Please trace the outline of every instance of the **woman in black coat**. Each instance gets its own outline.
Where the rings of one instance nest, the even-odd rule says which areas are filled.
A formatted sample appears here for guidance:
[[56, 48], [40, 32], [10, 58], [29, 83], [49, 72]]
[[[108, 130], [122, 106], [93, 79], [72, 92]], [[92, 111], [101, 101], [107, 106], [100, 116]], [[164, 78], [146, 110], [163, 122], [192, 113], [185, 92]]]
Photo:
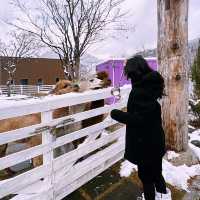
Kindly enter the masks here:
[[166, 193], [166, 184], [162, 174], [162, 158], [165, 153], [165, 135], [162, 127], [161, 110], [161, 106], [157, 100], [163, 96], [164, 84], [163, 77], [157, 72], [152, 70], [142, 56], [135, 56], [132, 58], [128, 59], [124, 68], [124, 72], [128, 79], [131, 79], [132, 85], [132, 89], [129, 96], [127, 107], [127, 112], [115, 109], [111, 111], [111, 117], [121, 123], [126, 124], [126, 137], [125, 158], [132, 163], [137, 164], [138, 168], [138, 174], [143, 184], [145, 200], [155, 200], [155, 189], [161, 193]]

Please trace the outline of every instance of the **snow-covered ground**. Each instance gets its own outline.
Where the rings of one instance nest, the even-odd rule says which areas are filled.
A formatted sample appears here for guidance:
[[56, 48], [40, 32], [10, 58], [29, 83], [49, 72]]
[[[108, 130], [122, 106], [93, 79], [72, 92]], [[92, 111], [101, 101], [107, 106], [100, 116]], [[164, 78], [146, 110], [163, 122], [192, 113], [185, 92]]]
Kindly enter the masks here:
[[[199, 159], [200, 161], [200, 148], [191, 143], [192, 141], [197, 140], [195, 141], [200, 141], [200, 129], [199, 129], [195, 131], [190, 134], [189, 133], [190, 138], [189, 143], [189, 147], [192, 149]], [[199, 174], [200, 176], [200, 171]]]
[[170, 162], [164, 159], [163, 162], [163, 175], [165, 178], [166, 182], [180, 189], [182, 189], [186, 191], [190, 191], [188, 189], [188, 182], [190, 178], [200, 174], [200, 166], [199, 164], [189, 167], [185, 165], [177, 166], [172, 165]]
[[1, 102], [5, 101], [14, 100], [24, 100], [22, 99], [29, 97], [25, 95], [17, 95], [13, 94], [9, 97], [6, 95], [0, 95], [0, 100]]
[[[165, 178], [166, 182], [180, 189], [182, 189], [186, 191], [190, 191], [188, 189], [188, 181], [190, 178], [200, 174], [200, 164], [198, 164], [188, 167], [190, 166], [183, 165], [179, 166], [175, 166], [168, 161], [169, 160], [171, 160], [171, 159], [179, 156], [179, 154], [172, 151], [168, 151], [167, 154], [167, 158], [168, 160], [163, 160], [163, 175]], [[137, 171], [137, 166], [131, 163], [126, 160], [127, 161], [125, 161], [121, 163], [120, 174], [121, 177], [126, 177], [130, 176], [133, 171]], [[189, 147], [195, 152], [196, 156], [200, 159], [200, 148], [199, 148], [195, 146], [191, 143], [192, 140], [196, 140], [200, 141], [200, 129], [198, 129], [190, 134]]]
[[[163, 162], [163, 175], [167, 183], [168, 183], [180, 189], [182, 189], [186, 191], [188, 191], [188, 181], [190, 178], [200, 174], [200, 164], [194, 165], [190, 167], [186, 166], [187, 165], [175, 166], [173, 165], [168, 161], [164, 159]], [[132, 172], [137, 171], [137, 166], [131, 163], [126, 160], [122, 164], [121, 162], [120, 175], [122, 177], [126, 177], [130, 176]]]

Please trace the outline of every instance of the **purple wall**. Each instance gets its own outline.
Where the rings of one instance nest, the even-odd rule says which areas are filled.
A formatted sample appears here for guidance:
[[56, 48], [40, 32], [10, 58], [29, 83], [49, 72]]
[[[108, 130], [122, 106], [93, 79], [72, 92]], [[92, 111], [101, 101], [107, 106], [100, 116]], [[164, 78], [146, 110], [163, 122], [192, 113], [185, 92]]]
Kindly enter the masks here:
[[[121, 81], [120, 83], [120, 78], [123, 71], [123, 67], [124, 59], [116, 59], [114, 60], [109, 60], [96, 66], [96, 70], [97, 72], [102, 71], [107, 71], [109, 75], [109, 77], [112, 83], [112, 86], [118, 86], [119, 86], [119, 82], [121, 87], [122, 86], [131, 82], [127, 80], [125, 76], [122, 77]], [[157, 70], [157, 63], [156, 58], [146, 58], [147, 61], [149, 65], [152, 69]], [[113, 100], [109, 99], [109, 103]], [[114, 85], [113, 84], [113, 78], [114, 80]]]

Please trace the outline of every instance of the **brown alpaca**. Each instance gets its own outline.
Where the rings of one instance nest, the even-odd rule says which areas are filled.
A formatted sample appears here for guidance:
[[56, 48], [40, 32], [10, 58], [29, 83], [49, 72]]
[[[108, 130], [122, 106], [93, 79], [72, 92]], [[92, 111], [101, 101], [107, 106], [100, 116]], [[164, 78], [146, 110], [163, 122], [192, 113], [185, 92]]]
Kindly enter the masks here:
[[[96, 89], [108, 87], [111, 83], [106, 72], [99, 72], [96, 76], [97, 79], [100, 80], [99, 84], [93, 85], [93, 82], [96, 78], [86, 81], [86, 83], [81, 83], [80, 86], [72, 84], [72, 82], [68, 80], [61, 80], [57, 83], [55, 87], [51, 92], [51, 94], [59, 95], [68, 93], [73, 92], [80, 92], [90, 89]], [[4, 132], [21, 128], [41, 123], [41, 114], [39, 113], [35, 113], [37, 114], [34, 114], [23, 116], [7, 119], [1, 120], [0, 123], [0, 134]], [[72, 114], [75, 112], [79, 112], [100, 107], [104, 105], [104, 100], [100, 100], [92, 102], [91, 102], [78, 107], [79, 106], [60, 108], [53, 111], [53, 119], [58, 118]], [[99, 122], [103, 120], [103, 115], [99, 115], [101, 116], [93, 117], [93, 118], [79, 123], [79, 126], [75, 126], [71, 125], [67, 132], [71, 132], [85, 127], [90, 126]], [[21, 142], [26, 143], [28, 147], [33, 147], [37, 145], [41, 144], [41, 134], [28, 138], [16, 142]], [[32, 159], [33, 161], [33, 165], [34, 167], [38, 166], [42, 164], [42, 156], [38, 156], [38, 157]], [[7, 147], [7, 144], [3, 145], [0, 145], [0, 157], [6, 156], [5, 155]], [[62, 136], [63, 132], [61, 135], [58, 136]]]
[[[96, 116], [82, 121], [82, 127], [84, 128], [98, 123], [103, 121], [104, 117], [104, 115], [98, 115], [100, 116]], [[98, 72], [97, 75], [97, 79], [103, 80], [102, 81], [101, 89], [102, 88], [106, 88], [110, 86], [111, 85], [111, 81], [108, 76], [107, 72], [103, 71], [102, 72]], [[103, 107], [105, 103], [104, 99], [100, 99], [102, 100], [93, 101], [86, 105], [86, 110], [89, 110], [101, 107]], [[100, 89], [98, 88], [93, 88], [96, 89]]]
[[[39, 113], [35, 113], [37, 114], [33, 114], [22, 116], [1, 120], [0, 121], [0, 133], [6, 132], [8, 131], [17, 129], [33, 125], [41, 123], [41, 114]], [[56, 88], [58, 88], [51, 94], [55, 94], [58, 95], [63, 93], [62, 89], [63, 91], [64, 89], [66, 94], [67, 93], [77, 91], [77, 87], [74, 88], [70, 82], [70, 81], [65, 80], [61, 80], [56, 84]], [[32, 147], [41, 144], [41, 134], [38, 134], [38, 135], [28, 138], [17, 141], [17, 142], [22, 143], [26, 143], [28, 147]], [[58, 108], [60, 109], [56, 109], [53, 113], [53, 117], [54, 119], [68, 115], [68, 108]], [[40, 165], [42, 162], [42, 156], [38, 156], [38, 157], [32, 159], [34, 167]], [[3, 144], [5, 145], [0, 145], [0, 157], [6, 156], [5, 155], [7, 147], [7, 144]]]

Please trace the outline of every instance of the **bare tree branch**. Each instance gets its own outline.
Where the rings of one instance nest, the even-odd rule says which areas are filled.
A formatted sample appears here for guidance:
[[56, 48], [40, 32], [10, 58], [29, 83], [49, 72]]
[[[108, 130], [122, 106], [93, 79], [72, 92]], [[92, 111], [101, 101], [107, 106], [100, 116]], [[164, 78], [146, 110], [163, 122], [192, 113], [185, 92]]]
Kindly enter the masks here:
[[25, 0], [13, 0], [14, 6], [19, 9], [20, 13], [24, 16], [23, 20], [18, 18], [15, 22], [6, 22], [8, 23], [39, 38], [43, 43], [53, 50], [59, 57], [63, 64], [63, 69], [68, 71], [70, 74], [72, 79], [79, 79], [79, 72], [80, 58], [92, 44], [102, 40], [102, 34], [105, 29], [112, 27], [117, 27], [122, 31], [126, 31], [126, 28], [123, 29], [116, 25], [122, 23], [124, 17], [127, 13], [122, 12], [120, 6], [126, 0], [38, 0], [40, 5], [37, 9], [29, 8]]
[[9, 34], [10, 41], [6, 44], [7, 43], [3, 42], [0, 40], [0, 69], [7, 71], [8, 75], [8, 79], [7, 83], [8, 89], [8, 96], [10, 96], [10, 86], [13, 81], [14, 77], [14, 74], [16, 70], [16, 66], [20, 61], [21, 59], [29, 57], [37, 56], [40, 48], [42, 47], [41, 42], [36, 39], [31, 33], [26, 32], [22, 32], [16, 33], [18, 32], [14, 31], [10, 33]]

